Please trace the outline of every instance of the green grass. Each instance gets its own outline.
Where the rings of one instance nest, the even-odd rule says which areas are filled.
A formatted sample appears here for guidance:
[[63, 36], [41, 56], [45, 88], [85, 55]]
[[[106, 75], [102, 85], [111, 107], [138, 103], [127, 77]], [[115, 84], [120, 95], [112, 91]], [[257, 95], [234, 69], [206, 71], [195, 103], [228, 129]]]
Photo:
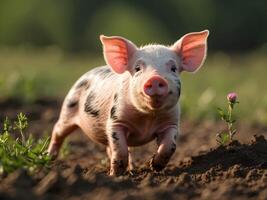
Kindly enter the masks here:
[[[242, 55], [229, 55], [222, 53], [217, 53], [209, 54], [206, 62], [202, 68], [196, 74], [182, 73], [182, 87], [181, 105], [183, 117], [185, 117], [196, 120], [201, 119], [210, 119], [217, 120], [216, 108], [224, 106], [227, 93], [233, 91], [238, 93], [240, 103], [237, 107], [236, 112], [237, 117], [240, 121], [248, 123], [252, 122], [263, 123], [267, 123], [267, 86], [266, 82], [267, 66], [266, 68], [267, 58], [261, 51]], [[97, 56], [89, 54], [75, 55], [68, 55], [63, 53], [55, 47], [39, 50], [26, 48], [6, 49], [0, 49], [0, 94], [0, 98], [11, 97], [16, 97], [28, 103], [41, 96], [58, 97], [63, 98], [76, 79], [80, 77], [85, 72], [96, 66], [103, 65], [104, 63], [100, 48]]]
[[188, 117], [218, 119], [217, 117], [216, 108], [226, 105], [226, 97], [229, 92], [237, 92], [240, 103], [236, 107], [235, 111], [238, 118], [243, 122], [248, 123], [252, 122], [265, 123], [267, 122], [267, 86], [266, 81], [267, 67], [266, 69], [267, 58], [263, 55], [259, 54], [238, 55], [231, 57], [221, 53], [213, 54], [208, 58], [207, 62], [199, 72], [195, 74], [185, 74], [182, 76], [184, 89], [182, 99], [182, 109]]
[[[22, 168], [30, 172], [34, 172], [38, 169], [49, 166], [51, 162], [51, 158], [46, 152], [49, 141], [49, 137], [45, 137], [35, 140], [32, 135], [26, 137], [24, 132], [28, 125], [26, 116], [21, 113], [17, 116], [17, 120], [12, 123], [6, 118], [3, 125], [3, 131], [0, 135], [0, 175], [4, 173], [10, 173], [18, 169]], [[16, 137], [15, 135], [16, 131], [21, 137]]]
[[79, 56], [64, 55], [58, 48], [50, 48], [42, 50], [35, 50], [22, 48], [20, 49], [0, 49], [0, 67], [1, 71], [0, 76], [0, 89], [2, 97], [18, 97], [22, 100], [28, 102], [32, 101], [40, 96], [63, 97], [76, 79], [82, 74], [88, 70], [93, 66], [96, 66], [99, 62], [93, 55]]

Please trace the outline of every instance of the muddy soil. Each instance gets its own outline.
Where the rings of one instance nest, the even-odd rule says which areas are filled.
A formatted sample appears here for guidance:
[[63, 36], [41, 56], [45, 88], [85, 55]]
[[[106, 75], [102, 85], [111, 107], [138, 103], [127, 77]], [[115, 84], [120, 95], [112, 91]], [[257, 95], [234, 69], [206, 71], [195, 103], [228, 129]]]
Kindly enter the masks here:
[[[155, 151], [157, 146], [153, 143], [133, 149], [133, 155], [137, 166], [134, 170], [119, 177], [111, 177], [107, 176], [109, 164], [104, 147], [93, 143], [78, 130], [68, 138], [69, 148], [69, 154], [64, 158], [58, 159], [52, 164], [51, 169], [43, 170], [31, 175], [21, 169], [7, 176], [0, 177], [0, 199], [18, 199], [22, 200], [41, 199], [60, 199], [69, 200], [82, 199], [99, 200], [114, 199], [118, 200], [170, 199], [267, 199], [267, 142], [264, 137], [267, 131], [267, 127], [252, 125], [239, 124], [237, 138], [239, 142], [235, 141], [225, 147], [219, 147], [215, 139], [215, 133], [224, 128], [222, 124], [207, 121], [193, 122], [183, 119], [181, 123], [182, 134], [178, 140], [178, 148], [166, 169], [161, 172], [152, 171], [148, 166], [148, 162]], [[60, 107], [59, 101], [45, 99], [37, 101], [30, 105], [22, 105], [17, 100], [0, 102], [0, 117], [1, 123], [6, 115], [13, 119], [19, 111], [26, 113], [30, 121], [29, 132], [39, 135], [51, 131], [53, 124], [57, 119]]]

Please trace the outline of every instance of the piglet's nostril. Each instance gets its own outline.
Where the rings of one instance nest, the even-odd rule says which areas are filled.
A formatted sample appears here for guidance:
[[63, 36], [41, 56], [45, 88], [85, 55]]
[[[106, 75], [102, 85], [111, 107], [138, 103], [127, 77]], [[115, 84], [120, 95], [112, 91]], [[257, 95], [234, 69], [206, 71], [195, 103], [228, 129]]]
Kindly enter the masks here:
[[152, 84], [151, 83], [147, 83], [149, 84], [146, 84], [147, 89], [148, 88], [152, 88]]
[[164, 84], [163, 83], [159, 83], [159, 87], [164, 87]]

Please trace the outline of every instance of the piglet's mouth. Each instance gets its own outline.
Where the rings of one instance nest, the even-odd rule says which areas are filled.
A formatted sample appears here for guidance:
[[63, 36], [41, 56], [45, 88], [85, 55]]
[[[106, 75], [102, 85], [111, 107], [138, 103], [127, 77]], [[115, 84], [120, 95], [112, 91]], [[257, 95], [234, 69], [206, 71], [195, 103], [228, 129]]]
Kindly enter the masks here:
[[150, 105], [152, 105], [150, 106], [157, 109], [161, 107], [163, 104], [163, 102], [157, 100], [153, 101]]
[[147, 104], [153, 109], [158, 109], [162, 107], [164, 103], [164, 99], [161, 97], [154, 97], [152, 98], [146, 99]]

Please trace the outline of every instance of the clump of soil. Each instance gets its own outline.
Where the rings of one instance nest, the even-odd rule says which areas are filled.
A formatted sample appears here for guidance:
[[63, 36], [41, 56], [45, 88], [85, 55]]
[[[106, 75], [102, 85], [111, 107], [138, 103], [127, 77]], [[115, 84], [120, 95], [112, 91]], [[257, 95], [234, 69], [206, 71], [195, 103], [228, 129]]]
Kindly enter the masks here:
[[[215, 134], [222, 124], [215, 124], [208, 122], [193, 123], [188, 121], [182, 121], [182, 130], [183, 134], [178, 140], [178, 149], [167, 168], [161, 172], [152, 171], [146, 163], [151, 157], [156, 149], [156, 145], [152, 142], [144, 147], [135, 148], [133, 152], [136, 165], [134, 170], [119, 177], [108, 177], [109, 162], [105, 154], [105, 148], [92, 143], [85, 135], [78, 131], [72, 134], [69, 139], [70, 149], [69, 155], [63, 159], [56, 160], [48, 170], [42, 170], [30, 176], [25, 170], [19, 170], [9, 175], [0, 177], [0, 199], [64, 199], [95, 199], [99, 200], [112, 199], [123, 200], [140, 199], [241, 199], [267, 199], [267, 142], [264, 136], [252, 136], [247, 133], [260, 133], [267, 129], [263, 127], [249, 127], [239, 133], [242, 144], [236, 141], [224, 147], [216, 145]], [[49, 131], [57, 118], [60, 106], [55, 100], [47, 103], [39, 102], [25, 108], [22, 104], [14, 108], [8, 104], [4, 106], [0, 104], [3, 113], [13, 117], [17, 112], [22, 111], [28, 113], [33, 113], [32, 107], [36, 112], [30, 130], [40, 132]], [[3, 116], [1, 111], [1, 122]], [[248, 138], [253, 139], [248, 142]]]

